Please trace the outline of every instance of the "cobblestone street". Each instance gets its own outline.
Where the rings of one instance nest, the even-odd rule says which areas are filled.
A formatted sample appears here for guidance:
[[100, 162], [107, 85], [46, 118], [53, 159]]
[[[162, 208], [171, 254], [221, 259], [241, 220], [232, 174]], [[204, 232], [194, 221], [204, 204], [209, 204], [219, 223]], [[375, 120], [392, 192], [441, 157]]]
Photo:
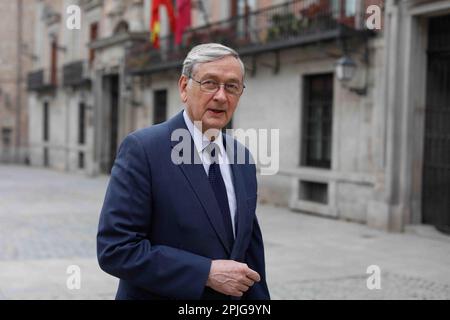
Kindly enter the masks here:
[[[363, 225], [292, 212], [287, 209], [259, 205], [258, 212], [266, 247], [267, 273], [269, 285], [273, 299], [450, 299], [450, 238], [427, 226], [410, 227], [404, 234], [388, 233], [371, 229]], [[98, 219], [108, 178], [105, 176], [94, 178], [42, 169], [16, 166], [0, 166], [0, 299], [114, 299], [118, 280], [100, 270], [97, 264], [95, 241]], [[369, 290], [366, 285], [367, 276], [366, 270], [369, 265], [378, 265], [381, 270], [381, 290]], [[66, 283], [68, 275], [66, 271], [69, 265], [78, 265], [81, 270], [81, 288], [77, 290], [68, 290]]]

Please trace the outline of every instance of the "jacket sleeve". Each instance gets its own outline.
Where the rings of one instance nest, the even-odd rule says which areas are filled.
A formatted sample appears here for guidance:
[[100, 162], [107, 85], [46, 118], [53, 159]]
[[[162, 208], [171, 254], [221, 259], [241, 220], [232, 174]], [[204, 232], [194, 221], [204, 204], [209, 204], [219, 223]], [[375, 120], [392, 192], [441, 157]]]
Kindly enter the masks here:
[[255, 216], [253, 228], [251, 241], [246, 253], [245, 262], [249, 267], [259, 273], [261, 281], [254, 284], [242, 297], [243, 300], [270, 300], [270, 296], [266, 280], [265, 263], [264, 248], [262, 235], [257, 218]]
[[[254, 215], [253, 225], [251, 239], [245, 255], [245, 263], [252, 269], [259, 273], [261, 280], [260, 282], [254, 284], [242, 297], [243, 300], [270, 300], [270, 296], [266, 280], [265, 263], [264, 244], [262, 234], [256, 214]], [[257, 188], [258, 190], [256, 175], [256, 167], [254, 164], [249, 167], [251, 167], [249, 181], [252, 181], [252, 186], [253, 194], [257, 195]], [[252, 157], [251, 160], [255, 163]]]
[[156, 294], [170, 298], [181, 299], [200, 299], [204, 290], [211, 266], [211, 259], [169, 246], [151, 244], [149, 233], [152, 217], [152, 200], [151, 171], [147, 156], [138, 136], [131, 134], [125, 138], [121, 145], [113, 167], [100, 216], [97, 238], [97, 256], [101, 269], [110, 274]]

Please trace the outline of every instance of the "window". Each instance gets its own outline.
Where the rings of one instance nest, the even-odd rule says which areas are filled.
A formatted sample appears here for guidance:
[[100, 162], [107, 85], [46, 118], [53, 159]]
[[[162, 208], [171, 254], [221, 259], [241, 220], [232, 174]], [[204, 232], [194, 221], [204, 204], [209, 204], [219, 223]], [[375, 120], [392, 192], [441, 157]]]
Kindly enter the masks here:
[[332, 0], [331, 4], [334, 15], [336, 17], [344, 18], [345, 17], [351, 17], [355, 16], [356, 12], [356, 0]]
[[12, 129], [12, 128], [7, 127], [3, 127], [2, 130], [2, 142], [3, 146], [7, 147], [11, 145]]
[[56, 86], [57, 84], [57, 70], [58, 60], [57, 62], [58, 54], [58, 44], [56, 39], [53, 39], [51, 43], [51, 60], [50, 64], [51, 68], [50, 81], [51, 85]]
[[347, 0], [345, 3], [345, 16], [348, 17], [355, 16], [356, 12], [356, 0]]
[[299, 199], [318, 203], [323, 204], [328, 204], [328, 184], [324, 183], [305, 181], [299, 181]]
[[43, 111], [43, 141], [45, 141], [45, 142], [49, 140], [49, 106], [48, 102], [44, 102]]
[[84, 152], [78, 152], [78, 168], [80, 169], [84, 169], [85, 165], [85, 163]]
[[332, 125], [332, 111], [333, 89], [333, 74], [324, 74], [322, 75], [313, 75], [304, 77], [303, 130], [301, 152], [301, 164], [305, 166], [324, 168], [331, 168], [331, 145], [332, 137], [331, 133]]
[[43, 163], [44, 167], [49, 167], [49, 151], [47, 147], [44, 147], [43, 154]]
[[81, 102], [79, 105], [79, 118], [78, 122], [79, 126], [78, 133], [78, 143], [82, 145], [85, 143], [85, 115], [86, 107], [85, 103]]
[[[90, 33], [89, 38], [90, 42], [92, 42], [96, 40], [98, 36], [98, 23], [96, 22], [91, 24], [90, 25]], [[95, 49], [90, 48], [89, 51], [89, 65], [91, 68], [95, 58]]]
[[230, 18], [232, 18], [238, 15], [243, 15], [248, 13], [256, 9], [256, 5], [255, 0], [231, 0], [230, 3]]
[[154, 102], [153, 119], [153, 123], [156, 124], [160, 123], [165, 121], [167, 116], [167, 90], [159, 90], [154, 92]]

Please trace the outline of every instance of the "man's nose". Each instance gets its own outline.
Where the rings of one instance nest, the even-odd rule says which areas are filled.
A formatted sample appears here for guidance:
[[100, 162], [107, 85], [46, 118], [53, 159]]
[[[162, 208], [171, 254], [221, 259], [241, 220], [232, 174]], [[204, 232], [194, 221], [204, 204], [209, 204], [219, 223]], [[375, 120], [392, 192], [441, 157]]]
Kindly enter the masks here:
[[226, 101], [227, 97], [226, 94], [225, 87], [224, 85], [220, 85], [218, 90], [217, 91], [214, 96], [214, 100], [219, 101]]

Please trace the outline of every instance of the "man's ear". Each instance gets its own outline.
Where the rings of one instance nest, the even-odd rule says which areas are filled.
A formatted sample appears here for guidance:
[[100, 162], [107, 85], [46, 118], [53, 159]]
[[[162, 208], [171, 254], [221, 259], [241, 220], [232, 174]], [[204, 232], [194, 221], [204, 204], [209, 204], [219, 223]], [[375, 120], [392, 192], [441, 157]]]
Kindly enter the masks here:
[[178, 90], [179, 88], [180, 97], [183, 103], [186, 103], [187, 99], [187, 91], [188, 79], [186, 76], [182, 75], [183, 76], [180, 76], [178, 83]]

